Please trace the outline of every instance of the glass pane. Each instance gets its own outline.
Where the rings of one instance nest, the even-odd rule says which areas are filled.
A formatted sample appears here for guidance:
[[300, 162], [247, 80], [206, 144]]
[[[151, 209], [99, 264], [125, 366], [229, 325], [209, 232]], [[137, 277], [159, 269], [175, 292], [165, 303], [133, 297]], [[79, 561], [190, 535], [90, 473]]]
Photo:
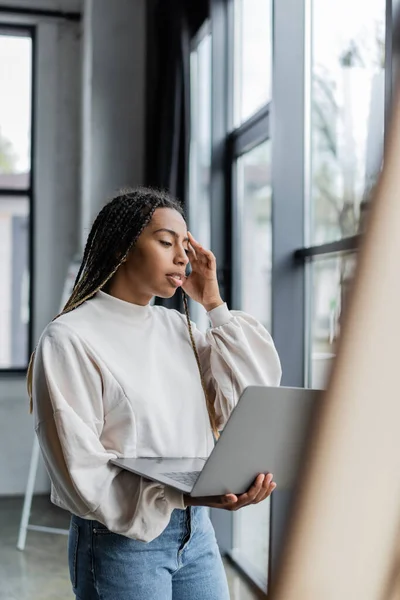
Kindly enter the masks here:
[[312, 293], [311, 302], [311, 346], [310, 387], [318, 389], [325, 389], [336, 350], [336, 345], [340, 331], [340, 326], [346, 306], [350, 286], [353, 279], [356, 263], [356, 254], [348, 254], [324, 259], [315, 260], [311, 266]]
[[271, 146], [270, 141], [266, 141], [238, 159], [237, 166], [238, 182], [238, 193], [239, 235], [240, 243], [238, 247], [237, 267], [235, 275], [240, 305], [242, 309], [255, 317], [270, 330], [271, 312], [271, 269], [272, 247], [271, 208], [272, 197], [271, 182]]
[[0, 197], [0, 280], [2, 284], [0, 288], [0, 369], [26, 367], [27, 362], [29, 311], [29, 268], [28, 264], [29, 240], [29, 198]]
[[270, 515], [270, 497], [264, 501], [258, 504], [247, 506], [234, 514], [234, 547], [232, 553], [233, 557], [263, 588], [267, 588], [267, 579], [269, 556], [269, 537]]
[[[210, 223], [210, 176], [211, 154], [211, 37], [208, 33], [198, 45], [191, 55], [191, 129], [190, 152], [190, 172], [189, 225], [191, 233], [199, 240], [204, 247], [210, 248], [211, 244]], [[199, 328], [205, 330], [209, 325], [208, 318], [204, 309], [197, 303], [191, 303], [191, 310], [192, 316]]]
[[235, 124], [239, 125], [250, 117], [265, 104], [271, 100], [272, 58], [272, 0], [235, 0]]
[[0, 188], [9, 188], [27, 189], [30, 183], [31, 125], [31, 73], [32, 47], [31, 38], [23, 35], [0, 34], [0, 176]]
[[380, 168], [384, 127], [384, 104], [385, 18], [385, 0], [313, 0], [312, 69], [312, 127], [311, 131], [312, 157], [312, 188], [311, 192], [312, 208], [312, 244], [324, 243], [356, 234], [359, 230], [360, 214], [369, 198]]
[[[269, 329], [271, 324], [271, 268], [272, 246], [271, 209], [272, 196], [271, 185], [271, 141], [266, 141], [238, 159], [237, 166], [238, 222], [239, 226], [235, 275], [235, 285], [238, 289], [239, 307], [255, 317]], [[269, 526], [270, 507], [269, 500], [238, 511], [234, 516], [234, 556], [237, 561], [248, 569], [262, 584], [266, 583], [268, 560]]]

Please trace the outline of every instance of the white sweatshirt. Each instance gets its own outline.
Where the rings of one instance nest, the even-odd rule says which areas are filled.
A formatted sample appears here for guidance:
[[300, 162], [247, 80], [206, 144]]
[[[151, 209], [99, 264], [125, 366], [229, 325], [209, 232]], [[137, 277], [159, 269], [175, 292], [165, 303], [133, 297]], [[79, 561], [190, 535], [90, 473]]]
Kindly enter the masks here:
[[[197, 364], [191, 345], [185, 316], [176, 311], [155, 306], [138, 306], [99, 292], [92, 299], [48, 325], [39, 342], [34, 363], [33, 388], [35, 427], [52, 485], [52, 502], [78, 516], [102, 522], [113, 532], [144, 541], [152, 541], [167, 527], [173, 508], [184, 508], [183, 495], [176, 490], [140, 477], [110, 464], [110, 459], [117, 457], [207, 457], [213, 448], [213, 439]], [[280, 362], [270, 335], [255, 319], [241, 312], [229, 310], [225, 304], [209, 312], [211, 327], [205, 335], [192, 325], [206, 383], [215, 401], [220, 428], [224, 425], [244, 388], [252, 384], [279, 386], [281, 374]]]

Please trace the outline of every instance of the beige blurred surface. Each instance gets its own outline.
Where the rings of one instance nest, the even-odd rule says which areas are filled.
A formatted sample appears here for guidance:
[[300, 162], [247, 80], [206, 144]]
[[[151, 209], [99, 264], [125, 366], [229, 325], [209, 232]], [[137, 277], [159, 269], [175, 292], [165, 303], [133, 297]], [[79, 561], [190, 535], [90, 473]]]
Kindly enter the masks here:
[[397, 94], [393, 110], [392, 121], [383, 170], [371, 210], [367, 232], [361, 248], [355, 282], [332, 376], [319, 415], [304, 471], [307, 475], [297, 499], [292, 523], [272, 598], [278, 600], [395, 600], [400, 596], [393, 578], [394, 562], [396, 558], [400, 519], [400, 401], [400, 367], [397, 349], [400, 332], [400, 102]]

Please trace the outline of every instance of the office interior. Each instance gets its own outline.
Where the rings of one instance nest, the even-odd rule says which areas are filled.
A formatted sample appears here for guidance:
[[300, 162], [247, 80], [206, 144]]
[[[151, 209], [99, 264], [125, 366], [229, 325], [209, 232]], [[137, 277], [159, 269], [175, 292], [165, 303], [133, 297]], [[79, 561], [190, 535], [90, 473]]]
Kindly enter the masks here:
[[[65, 600], [73, 598], [68, 573], [65, 534], [28, 530], [24, 551], [16, 548], [35, 435], [24, 381], [30, 353], [44, 327], [58, 313], [72, 262], [79, 256], [94, 217], [110, 196], [124, 186], [149, 185], [167, 189], [184, 203], [190, 231], [216, 255], [221, 293], [231, 309], [241, 309], [257, 317], [272, 334], [283, 365], [282, 385], [324, 389], [328, 382], [357, 260], [357, 251], [380, 168], [394, 84], [394, 52], [391, 34], [399, 0], [163, 0], [0, 0], [0, 548], [0, 600]], [[290, 510], [291, 493], [276, 490], [271, 500], [233, 513], [211, 510], [211, 516], [228, 574], [232, 600], [264, 597], [276, 566]], [[40, 462], [34, 483], [31, 523], [61, 529], [68, 527], [68, 516], [49, 503], [49, 478]], [[191, 304], [191, 315], [200, 328], [207, 329], [208, 319], [201, 306]], [[178, 296], [165, 305], [181, 309]]]

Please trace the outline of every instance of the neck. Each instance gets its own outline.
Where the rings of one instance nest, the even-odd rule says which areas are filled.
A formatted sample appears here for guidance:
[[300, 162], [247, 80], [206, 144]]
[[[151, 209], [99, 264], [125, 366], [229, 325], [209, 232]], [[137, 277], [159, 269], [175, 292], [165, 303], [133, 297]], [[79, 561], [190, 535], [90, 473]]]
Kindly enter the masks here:
[[141, 306], [145, 306], [149, 304], [153, 296], [140, 289], [140, 286], [133, 282], [128, 283], [124, 275], [118, 271], [112, 279], [106, 290], [110, 295], [126, 302]]

